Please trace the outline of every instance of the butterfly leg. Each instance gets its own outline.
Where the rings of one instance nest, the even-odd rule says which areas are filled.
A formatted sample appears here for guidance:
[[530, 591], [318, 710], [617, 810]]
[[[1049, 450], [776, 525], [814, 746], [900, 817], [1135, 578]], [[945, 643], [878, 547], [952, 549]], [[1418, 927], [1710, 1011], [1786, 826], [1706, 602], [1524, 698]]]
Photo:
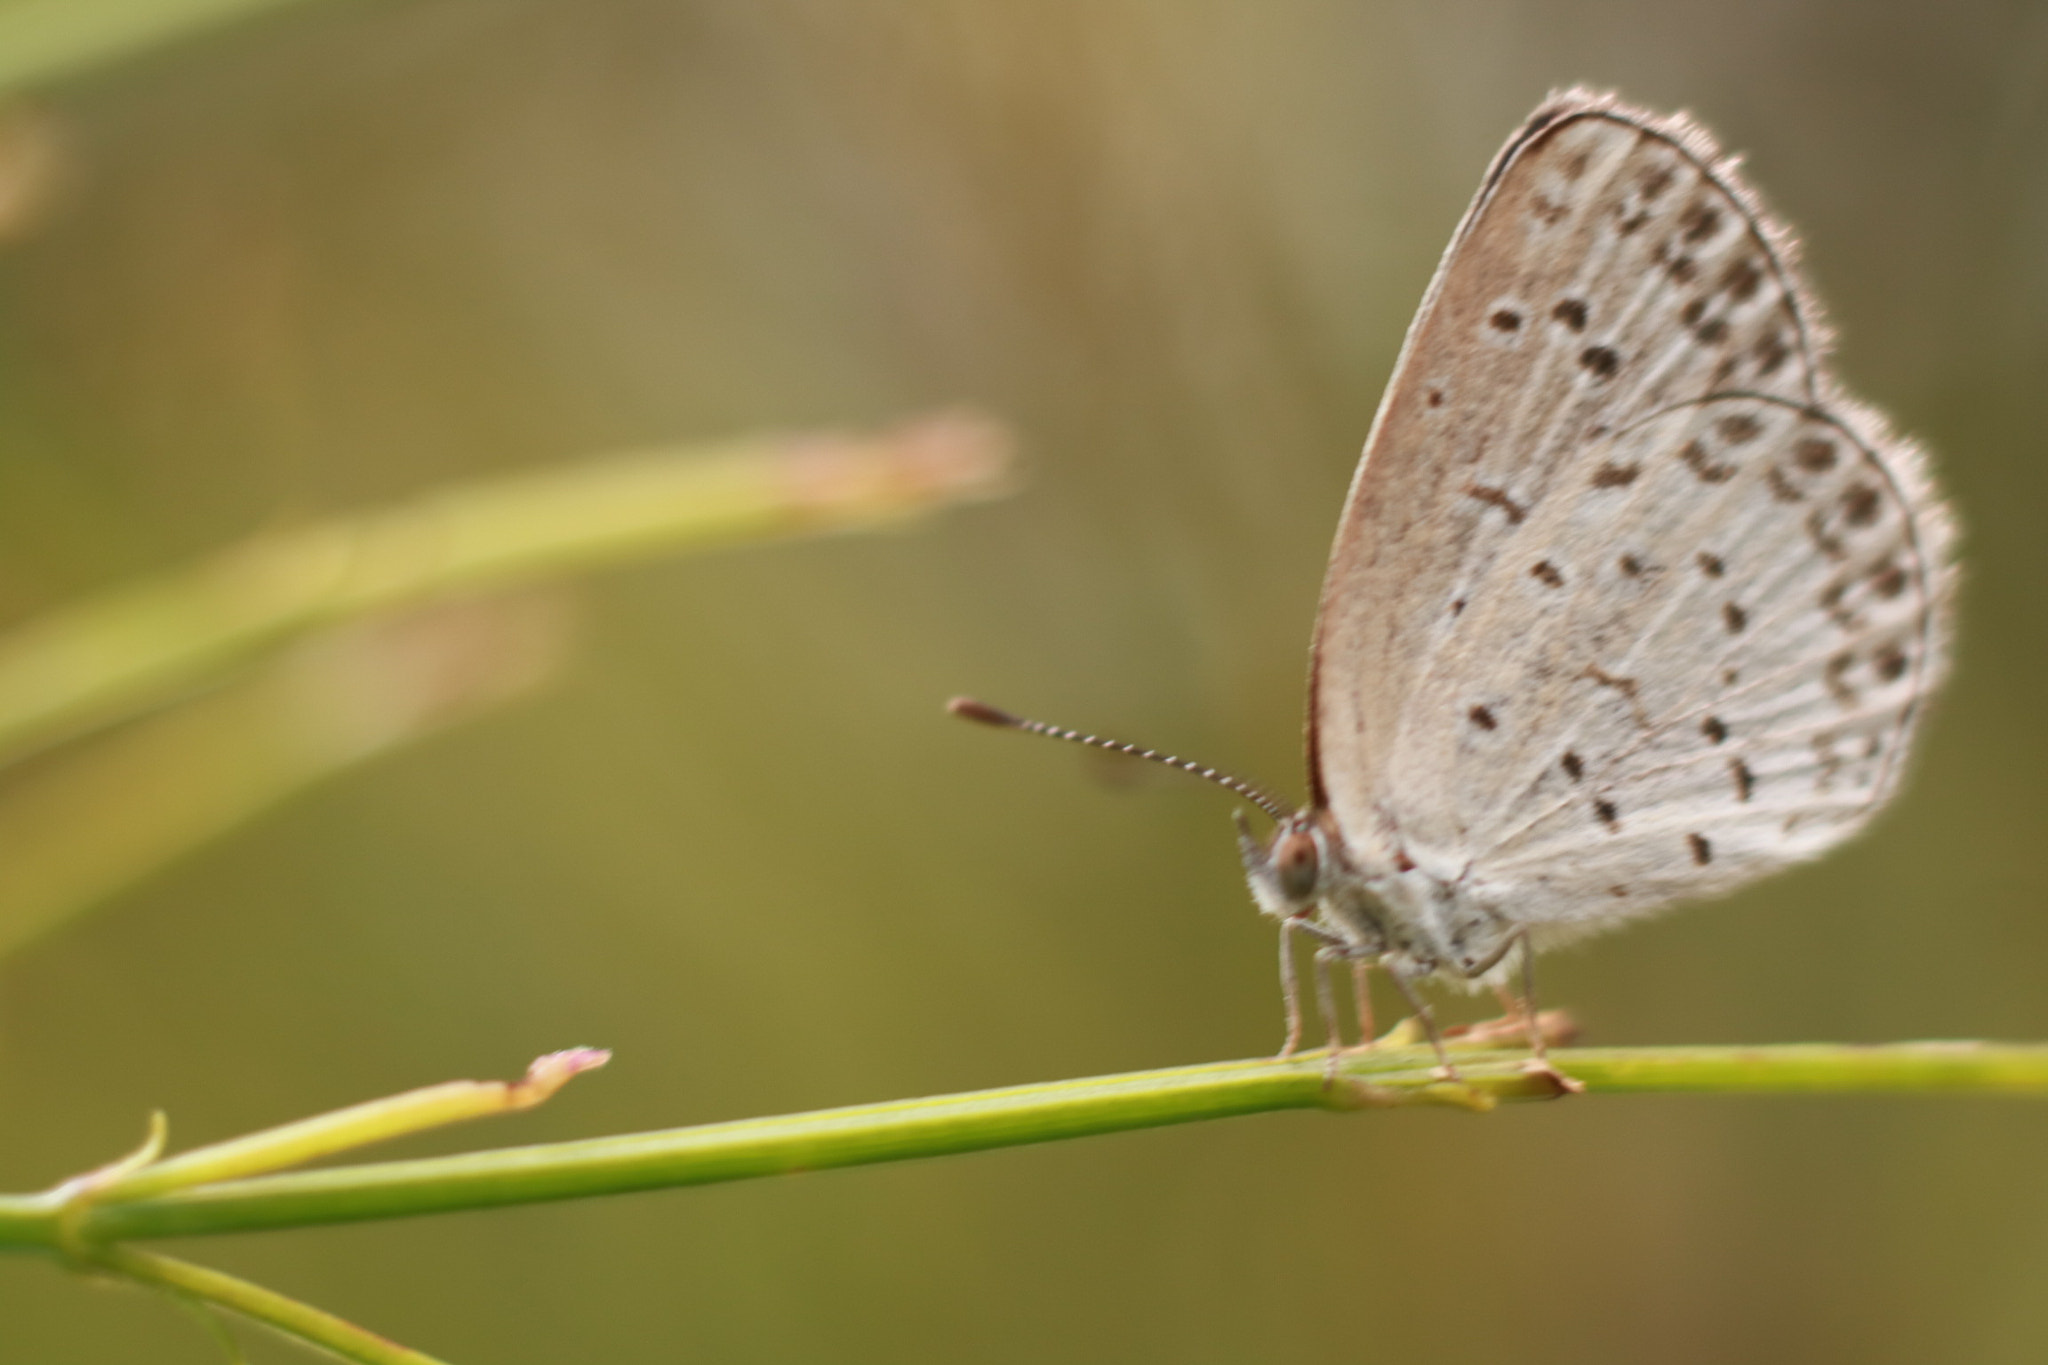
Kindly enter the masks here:
[[1316, 950], [1314, 963], [1317, 1004], [1325, 1026], [1327, 1045], [1325, 1089], [1334, 1083], [1343, 1050], [1340, 1023], [1336, 1008], [1331, 963], [1345, 956], [1344, 950], [1336, 945], [1327, 945]]
[[1371, 998], [1369, 975], [1372, 962], [1363, 958], [1352, 961], [1352, 981], [1355, 1007], [1358, 1023], [1362, 1048], [1371, 1048], [1377, 1039]]
[[1281, 1060], [1291, 1057], [1298, 1048], [1302, 1037], [1303, 1025], [1293, 941], [1298, 922], [1294, 919], [1283, 919], [1280, 926], [1279, 941], [1279, 965], [1286, 1024], [1286, 1033], [1282, 1048], [1278, 1055]]
[[1294, 934], [1306, 932], [1310, 924], [1299, 916], [1280, 920], [1280, 1003], [1286, 1007], [1286, 1042], [1280, 1043], [1280, 1061], [1291, 1057], [1300, 1047], [1300, 981], [1294, 967]]
[[1584, 1093], [1585, 1084], [1557, 1070], [1549, 1060], [1540, 1022], [1533, 973], [1534, 950], [1526, 929], [1517, 936], [1517, 946], [1520, 958], [1521, 995], [1518, 1001], [1503, 986], [1497, 989], [1510, 1016], [1521, 1021], [1532, 1055], [1524, 1065], [1525, 1072], [1545, 1077], [1564, 1094]]
[[1280, 919], [1279, 965], [1286, 1024], [1286, 1036], [1278, 1056], [1282, 1059], [1290, 1057], [1298, 1050], [1303, 1034], [1303, 1022], [1293, 936], [1299, 933], [1320, 944], [1328, 945], [1333, 941], [1303, 914]]
[[1438, 1060], [1437, 1074], [1442, 1079], [1456, 1082], [1462, 1079], [1448, 1057], [1440, 1031], [1428, 1006], [1418, 995], [1412, 982], [1406, 974], [1390, 966], [1389, 972], [1416, 1017], [1421, 1023]]

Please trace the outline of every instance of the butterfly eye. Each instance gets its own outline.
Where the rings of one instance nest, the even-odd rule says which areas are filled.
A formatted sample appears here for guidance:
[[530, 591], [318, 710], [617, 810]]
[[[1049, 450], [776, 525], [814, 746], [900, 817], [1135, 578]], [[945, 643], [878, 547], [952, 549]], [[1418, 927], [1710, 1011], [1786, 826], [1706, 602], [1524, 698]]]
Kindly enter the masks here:
[[1276, 848], [1273, 859], [1282, 890], [1289, 899], [1298, 902], [1307, 900], [1315, 891], [1319, 873], [1319, 854], [1314, 840], [1308, 833], [1296, 832], [1284, 836]]

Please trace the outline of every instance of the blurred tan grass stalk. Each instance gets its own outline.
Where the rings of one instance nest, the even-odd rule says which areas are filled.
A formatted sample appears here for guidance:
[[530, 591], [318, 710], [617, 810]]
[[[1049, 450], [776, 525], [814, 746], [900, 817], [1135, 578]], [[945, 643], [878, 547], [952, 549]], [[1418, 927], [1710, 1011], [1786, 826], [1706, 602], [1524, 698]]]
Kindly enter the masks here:
[[314, 782], [524, 693], [550, 676], [566, 637], [566, 602], [527, 594], [396, 615], [322, 632], [221, 688], [36, 762], [0, 787], [0, 952], [4, 954], [197, 847], [241, 825]]
[[317, 780], [526, 690], [545, 678], [562, 650], [565, 614], [531, 589], [578, 572], [663, 554], [799, 534], [884, 526], [949, 504], [995, 496], [1007, 487], [1009, 436], [989, 420], [952, 412], [868, 437], [765, 437], [719, 446], [638, 453], [444, 490], [397, 508], [262, 537], [192, 568], [114, 590], [0, 635], [0, 764], [38, 755], [0, 788], [0, 949], [2, 953]]

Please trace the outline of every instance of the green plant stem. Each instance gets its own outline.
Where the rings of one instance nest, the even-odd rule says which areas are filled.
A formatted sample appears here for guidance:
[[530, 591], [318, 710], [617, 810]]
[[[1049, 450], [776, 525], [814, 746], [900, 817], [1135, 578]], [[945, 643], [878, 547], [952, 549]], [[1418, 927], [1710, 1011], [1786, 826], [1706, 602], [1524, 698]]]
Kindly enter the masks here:
[[762, 438], [728, 445], [623, 456], [447, 489], [392, 509], [265, 536], [189, 569], [117, 589], [18, 627], [0, 638], [0, 763], [155, 705], [315, 629], [457, 597], [504, 589], [676, 550], [888, 524], [949, 504], [1006, 492], [1008, 437], [994, 424], [963, 415], [943, 415], [875, 436]]
[[132, 1169], [108, 1174], [93, 1197], [103, 1199], [136, 1198], [184, 1187], [251, 1177], [442, 1126], [528, 1109], [545, 1102], [573, 1077], [606, 1064], [611, 1054], [601, 1049], [574, 1048], [536, 1058], [523, 1078], [515, 1081], [454, 1080], [377, 1099], [163, 1159], [136, 1163]]
[[[1325, 1086], [1322, 1055], [1203, 1065], [431, 1159], [370, 1164], [222, 1182], [126, 1200], [113, 1191], [70, 1219], [79, 1245], [98, 1246], [133, 1238], [201, 1235], [386, 1218], [663, 1188], [973, 1151], [1284, 1109], [1351, 1109], [1427, 1103], [1483, 1107], [1497, 1101], [1550, 1097], [1554, 1087], [1524, 1070], [1522, 1052], [1474, 1051], [1460, 1056], [1463, 1085], [1435, 1077], [1426, 1052], [1403, 1046], [1349, 1054], [1336, 1084]], [[2048, 1045], [1909, 1043], [1878, 1046], [1800, 1045], [1563, 1050], [1552, 1053], [1560, 1068], [1584, 1082], [1590, 1093], [1971, 1093], [2048, 1095]], [[57, 1246], [56, 1207], [48, 1195], [0, 1199], [0, 1249]]]
[[179, 1297], [227, 1309], [261, 1323], [282, 1334], [320, 1348], [358, 1365], [442, 1365], [437, 1359], [402, 1346], [326, 1312], [231, 1275], [158, 1254], [127, 1247], [109, 1247], [96, 1259], [108, 1269]]

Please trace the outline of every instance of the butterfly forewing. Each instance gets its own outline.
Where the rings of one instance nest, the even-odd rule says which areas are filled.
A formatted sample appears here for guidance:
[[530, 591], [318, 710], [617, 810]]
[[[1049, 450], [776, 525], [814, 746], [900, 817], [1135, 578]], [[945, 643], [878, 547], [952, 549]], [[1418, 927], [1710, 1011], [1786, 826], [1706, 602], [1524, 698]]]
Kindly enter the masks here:
[[1890, 789], [1918, 706], [1937, 671], [1946, 525], [1909, 449], [1836, 394], [1822, 371], [1817, 319], [1794, 275], [1786, 243], [1699, 129], [1576, 92], [1541, 109], [1501, 154], [1450, 247], [1410, 335], [1346, 505], [1324, 590], [1312, 676], [1312, 768], [1319, 795], [1355, 846], [1414, 857], [1496, 891], [1514, 920], [1594, 922], [1715, 890], [1817, 851], [1854, 828]]

